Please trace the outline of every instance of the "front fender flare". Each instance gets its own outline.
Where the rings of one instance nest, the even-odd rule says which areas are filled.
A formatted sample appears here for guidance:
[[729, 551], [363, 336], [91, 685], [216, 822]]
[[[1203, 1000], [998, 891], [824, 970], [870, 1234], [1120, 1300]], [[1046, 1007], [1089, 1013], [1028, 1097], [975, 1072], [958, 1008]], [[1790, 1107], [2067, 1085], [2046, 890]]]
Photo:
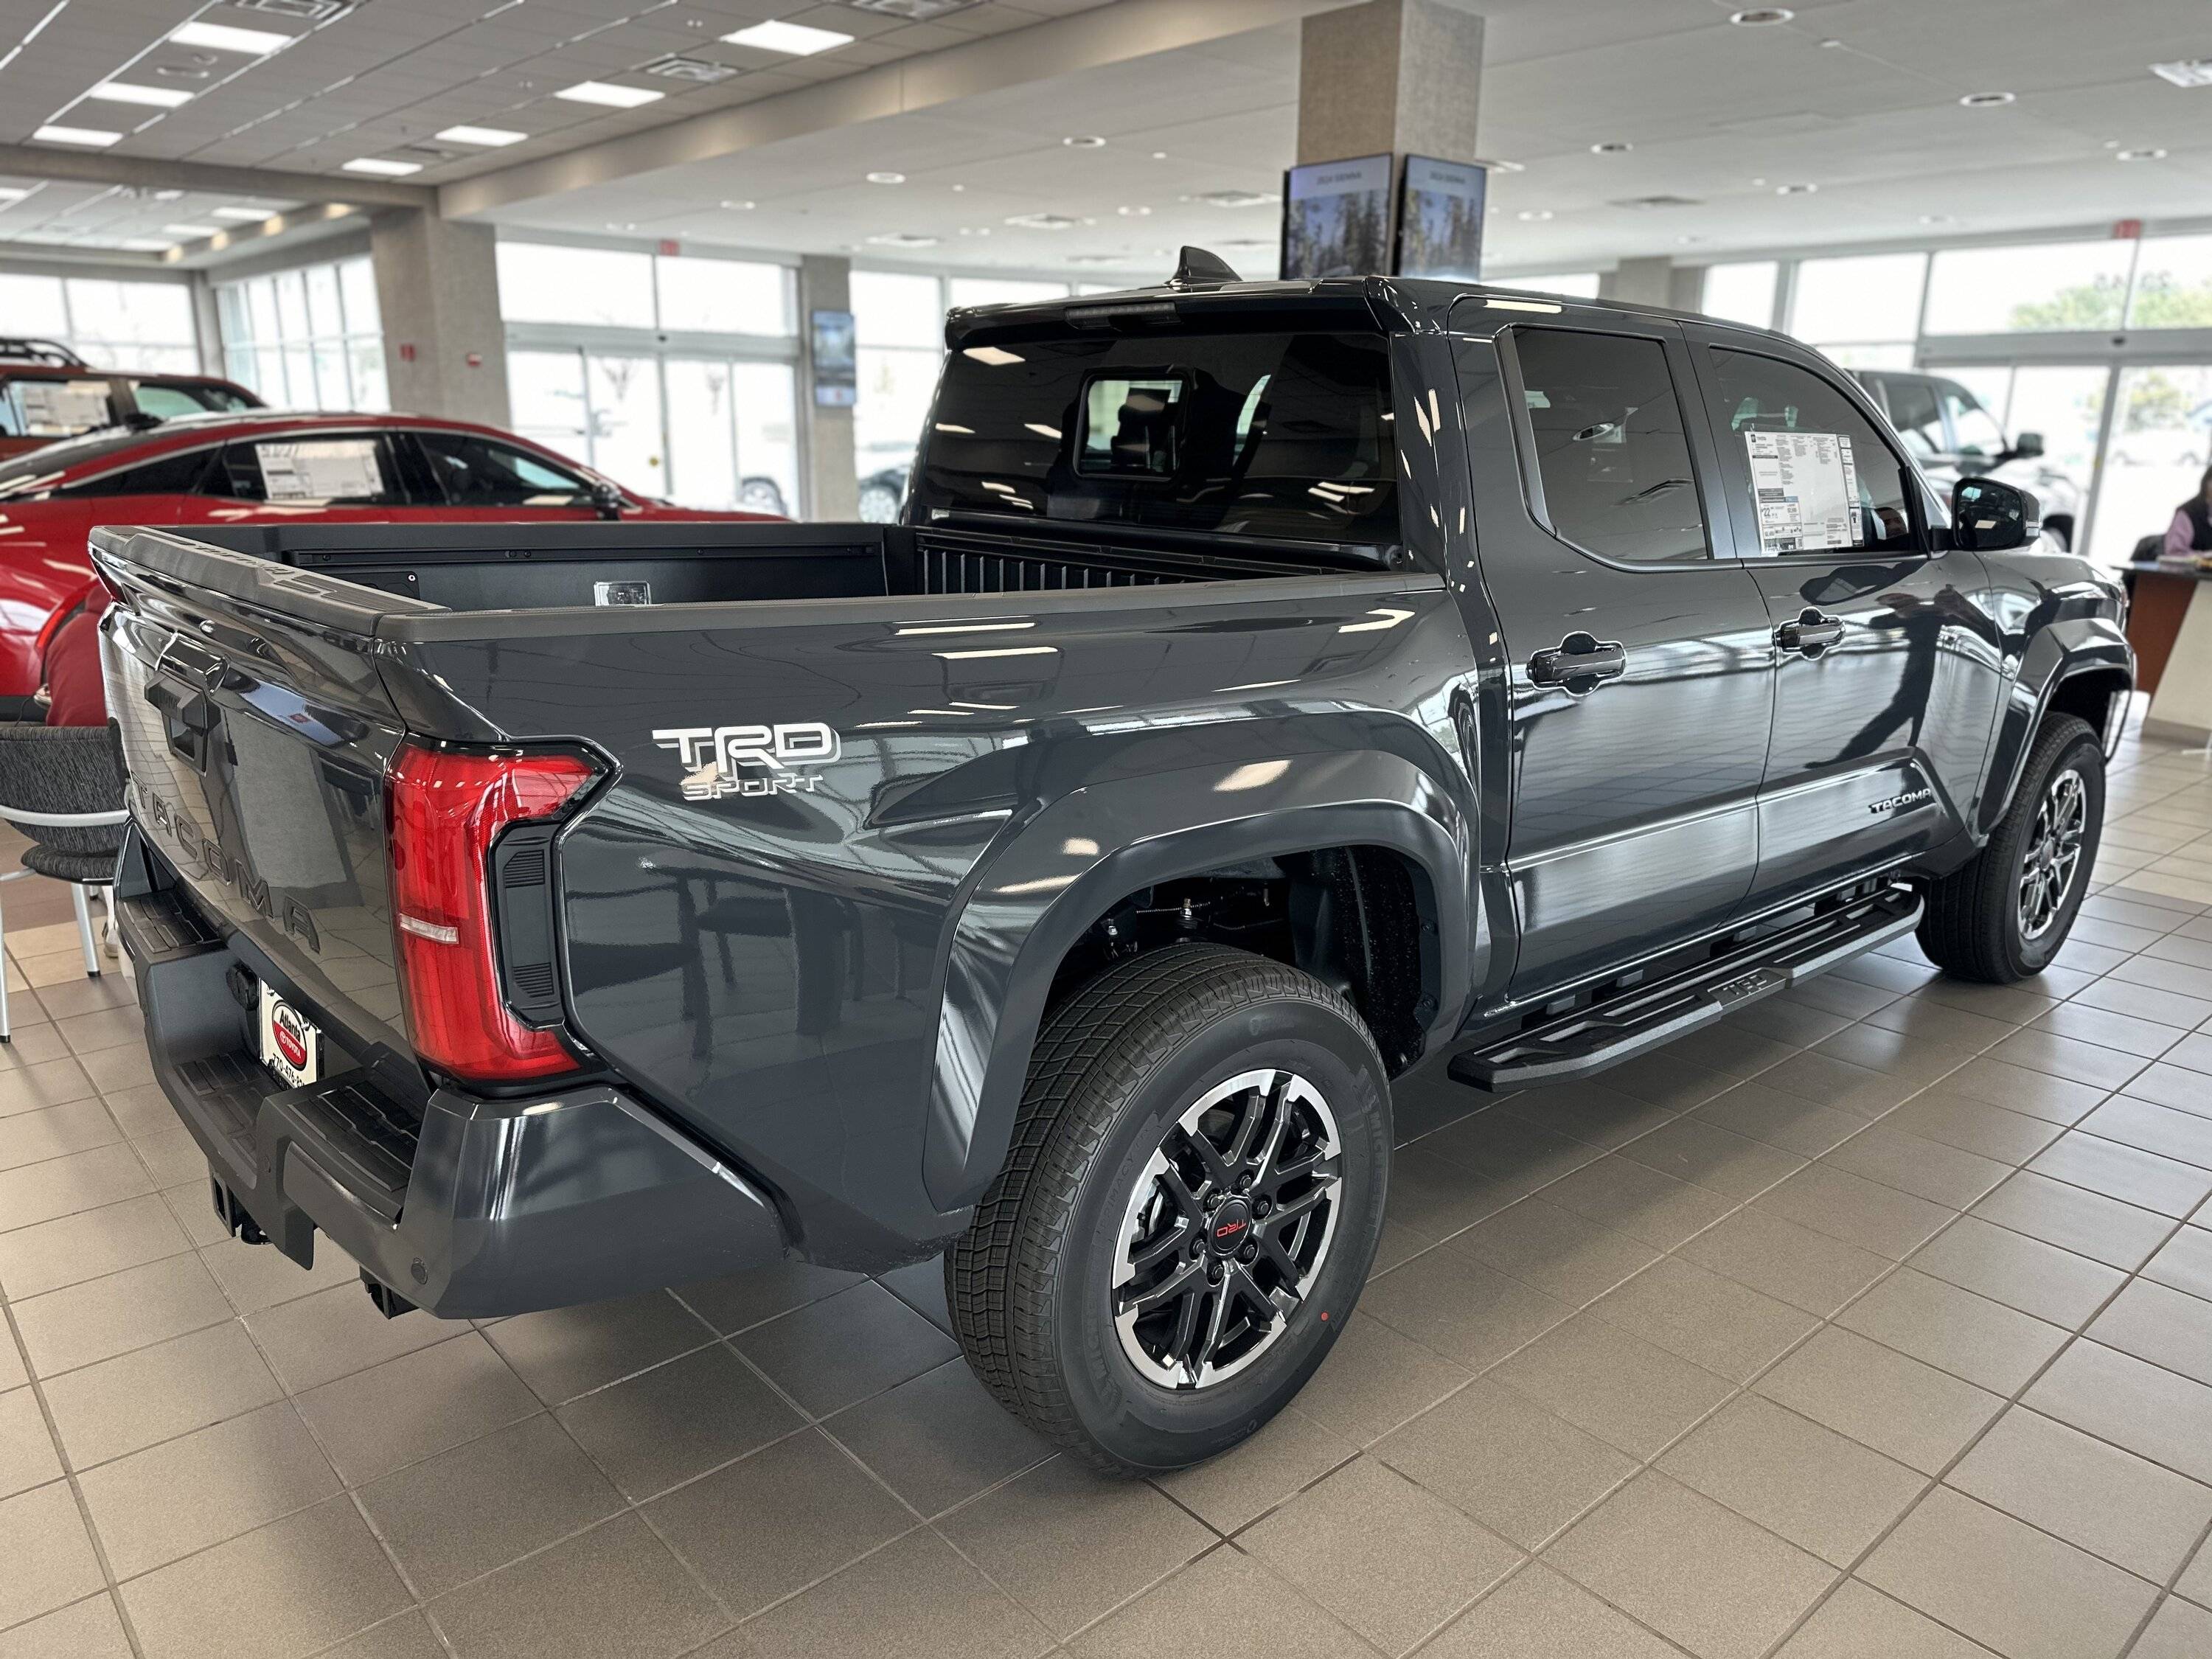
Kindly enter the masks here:
[[2057, 620], [2039, 629], [2029, 642], [1999, 716], [1975, 830], [1978, 840], [1993, 833], [2008, 809], [2034, 740], [2057, 688], [2066, 680], [2087, 672], [2118, 671], [2133, 684], [2135, 675], [2134, 654], [2116, 618], [2106, 617], [2077, 617]]
[[1435, 901], [1438, 979], [1432, 1043], [1456, 1029], [1488, 940], [1473, 900], [1474, 825], [1438, 782], [1402, 756], [1364, 750], [1189, 769], [1085, 787], [1055, 801], [1027, 822], [981, 867], [954, 926], [944, 983], [924, 1154], [924, 1181], [933, 1203], [948, 1212], [980, 1200], [1005, 1159], [1053, 977], [1066, 952], [1119, 899], [1149, 884], [1249, 860], [1329, 846], [1373, 845], [1400, 851], [1426, 872]]

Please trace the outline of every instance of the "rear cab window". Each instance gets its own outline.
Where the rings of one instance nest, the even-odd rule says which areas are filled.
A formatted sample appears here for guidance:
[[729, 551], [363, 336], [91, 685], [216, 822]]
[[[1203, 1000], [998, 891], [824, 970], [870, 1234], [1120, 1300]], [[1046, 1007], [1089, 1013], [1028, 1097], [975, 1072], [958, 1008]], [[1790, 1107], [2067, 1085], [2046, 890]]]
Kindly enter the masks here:
[[1319, 543], [1395, 545], [1401, 538], [1389, 339], [1379, 332], [1295, 331], [1258, 327], [1232, 331], [1040, 330], [987, 337], [950, 354], [924, 444], [912, 499], [925, 524], [936, 514], [975, 514]]

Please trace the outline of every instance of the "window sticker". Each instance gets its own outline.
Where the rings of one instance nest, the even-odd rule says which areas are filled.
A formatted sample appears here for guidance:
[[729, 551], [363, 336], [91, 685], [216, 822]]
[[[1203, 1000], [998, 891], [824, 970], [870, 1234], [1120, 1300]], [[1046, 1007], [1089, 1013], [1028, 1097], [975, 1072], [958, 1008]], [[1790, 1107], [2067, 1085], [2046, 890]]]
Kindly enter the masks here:
[[27, 435], [47, 437], [77, 435], [111, 424], [110, 390], [106, 380], [25, 380], [17, 382], [15, 389]]
[[387, 493], [374, 438], [262, 443], [256, 451], [263, 477], [266, 499], [270, 502], [306, 502], [377, 499]]
[[1752, 431], [1744, 433], [1758, 519], [1761, 553], [1769, 556], [1855, 547], [1860, 540], [1859, 502], [1850, 436], [1843, 434]]

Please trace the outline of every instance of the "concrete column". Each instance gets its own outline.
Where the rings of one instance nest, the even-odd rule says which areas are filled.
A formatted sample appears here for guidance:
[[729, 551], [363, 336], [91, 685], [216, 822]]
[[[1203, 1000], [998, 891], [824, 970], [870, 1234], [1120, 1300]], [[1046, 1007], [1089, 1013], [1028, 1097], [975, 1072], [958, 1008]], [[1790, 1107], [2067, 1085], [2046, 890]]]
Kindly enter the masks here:
[[840, 257], [808, 255], [801, 259], [798, 285], [800, 356], [797, 392], [799, 422], [803, 437], [804, 516], [816, 521], [850, 521], [859, 515], [854, 410], [818, 407], [814, 399], [811, 315], [815, 310], [850, 311], [850, 261]]
[[498, 295], [494, 232], [490, 227], [449, 222], [424, 209], [397, 209], [379, 213], [372, 222], [371, 253], [381, 316], [392, 405], [396, 410], [470, 420], [502, 427], [510, 423], [504, 325]]
[[1476, 138], [1484, 21], [1469, 0], [1367, 0], [1362, 3], [1304, 17], [1302, 28], [1297, 162], [1301, 164], [1383, 153], [1422, 155], [1449, 161], [1472, 161], [1480, 155]]
[[1638, 304], [1664, 306], [1673, 303], [1673, 260], [1664, 256], [1622, 258], [1613, 271], [1601, 276], [1600, 297]]

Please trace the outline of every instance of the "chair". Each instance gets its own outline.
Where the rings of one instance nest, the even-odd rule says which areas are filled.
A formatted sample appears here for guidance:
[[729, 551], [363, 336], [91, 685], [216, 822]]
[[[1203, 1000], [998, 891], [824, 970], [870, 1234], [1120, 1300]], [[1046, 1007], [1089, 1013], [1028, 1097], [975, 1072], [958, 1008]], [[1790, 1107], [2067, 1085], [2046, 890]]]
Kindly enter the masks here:
[[[0, 884], [37, 873], [70, 883], [88, 977], [100, 975], [100, 959], [89, 915], [88, 892], [94, 886], [104, 890], [111, 927], [113, 915], [112, 886], [127, 812], [123, 805], [124, 775], [114, 734], [109, 726], [56, 726], [10, 723], [0, 725], [0, 818], [22, 830], [35, 843], [22, 854], [23, 868], [0, 877]], [[0, 972], [0, 1043], [10, 1040], [4, 972]], [[0, 961], [4, 961], [4, 921], [0, 919]]]

